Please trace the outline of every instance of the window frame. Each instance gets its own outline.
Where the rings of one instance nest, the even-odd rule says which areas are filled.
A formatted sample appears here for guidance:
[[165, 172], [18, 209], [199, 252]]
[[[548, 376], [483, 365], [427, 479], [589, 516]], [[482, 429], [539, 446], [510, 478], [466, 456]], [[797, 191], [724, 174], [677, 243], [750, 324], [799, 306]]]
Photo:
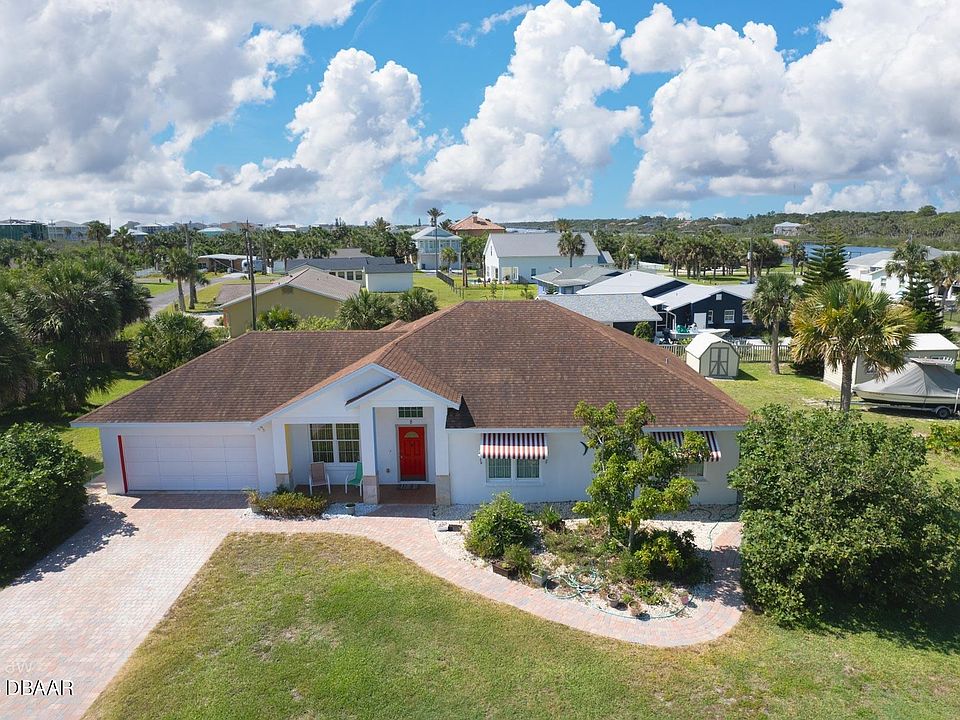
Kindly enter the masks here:
[[[509, 458], [486, 458], [486, 478], [489, 483], [500, 483], [507, 482], [513, 479], [513, 461]], [[493, 475], [492, 472], [496, 466], [502, 468], [505, 461], [507, 475]]]
[[424, 417], [423, 406], [398, 406], [397, 410], [399, 419], [421, 419]]
[[704, 477], [704, 462], [700, 462], [698, 463], [692, 463], [684, 468], [683, 472], [683, 476], [695, 480], [702, 480]]
[[723, 324], [736, 324], [736, 308], [729, 308], [724, 310], [724, 317]]
[[[332, 464], [353, 464], [361, 462], [360, 428], [359, 423], [343, 422], [332, 422], [328, 423], [309, 423], [309, 431], [311, 458], [313, 463], [322, 462]], [[324, 451], [320, 449], [322, 444], [329, 444], [329, 460], [326, 455], [320, 457], [319, 453]], [[329, 437], [319, 437], [315, 436], [323, 432], [325, 428], [329, 428]], [[352, 428], [356, 429], [354, 438]], [[352, 459], [344, 459], [345, 456]]]

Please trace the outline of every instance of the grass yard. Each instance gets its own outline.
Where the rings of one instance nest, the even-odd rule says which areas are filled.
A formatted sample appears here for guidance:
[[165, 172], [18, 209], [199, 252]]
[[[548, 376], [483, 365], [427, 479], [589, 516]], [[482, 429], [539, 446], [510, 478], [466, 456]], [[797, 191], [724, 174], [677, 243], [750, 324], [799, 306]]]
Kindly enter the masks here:
[[168, 291], [176, 289], [176, 284], [171, 282], [156, 282], [153, 281], [149, 282], [137, 282], [137, 285], [147, 288], [149, 291], [151, 296], [156, 296]]
[[[704, 278], [699, 278], [687, 277], [685, 270], [681, 269], [677, 277], [682, 280], [704, 285], [725, 285], [746, 283], [748, 280], [748, 272], [745, 267], [741, 267], [733, 272], [724, 276], [718, 270], [715, 278], [711, 269]], [[787, 262], [776, 267], [770, 268], [769, 272], [792, 274], [792, 266]], [[669, 268], [658, 273], [667, 276], [673, 276]], [[766, 276], [768, 269], [764, 268], [762, 273]], [[799, 278], [799, 271], [796, 276]]]
[[[0, 431], [5, 430], [12, 425], [19, 422], [35, 422], [52, 428], [62, 437], [70, 442], [86, 457], [88, 466], [91, 472], [98, 473], [104, 468], [98, 432], [95, 428], [73, 428], [69, 426], [70, 421], [83, 413], [70, 413], [54, 412], [38, 405], [29, 405], [23, 407], [10, 409], [0, 414]], [[114, 382], [106, 392], [93, 392], [89, 397], [86, 412], [129, 393], [146, 383], [147, 379], [132, 372], [116, 372]]]
[[[839, 402], [839, 392], [815, 378], [795, 374], [788, 363], [781, 363], [781, 376], [770, 374], [769, 363], [741, 363], [739, 377], [734, 380], [716, 380], [715, 384], [749, 409], [753, 410], [768, 404], [777, 403], [796, 408], [810, 407], [806, 400], [831, 400]], [[937, 420], [932, 414], [908, 411], [867, 409], [854, 407], [851, 411], [858, 414], [865, 420], [894, 424], [907, 423], [918, 433], [926, 435], [935, 424], [956, 422], [960, 420]], [[960, 473], [960, 464], [948, 455], [929, 453], [927, 462], [939, 473]]]
[[728, 637], [691, 649], [661, 650], [596, 638], [466, 593], [423, 571], [391, 549], [360, 539], [323, 535], [244, 535], [228, 538], [87, 714], [87, 718], [545, 718], [957, 718], [960, 712], [960, 631], [946, 619], [936, 630], [916, 634], [895, 624], [876, 630], [829, 627], [819, 631], [783, 630], [765, 618], [748, 613]]
[[[496, 298], [491, 297], [490, 286], [472, 286], [464, 289], [463, 298], [459, 294], [434, 275], [416, 271], [413, 282], [414, 286], [423, 287], [431, 290], [436, 294], [440, 309], [451, 306], [465, 300], [488, 300], [492, 299], [505, 300], [521, 300], [522, 285], [507, 285], [501, 284], [497, 286]], [[536, 295], [536, 286], [532, 284], [528, 286], [533, 294]], [[459, 272], [456, 277], [460, 280]]]

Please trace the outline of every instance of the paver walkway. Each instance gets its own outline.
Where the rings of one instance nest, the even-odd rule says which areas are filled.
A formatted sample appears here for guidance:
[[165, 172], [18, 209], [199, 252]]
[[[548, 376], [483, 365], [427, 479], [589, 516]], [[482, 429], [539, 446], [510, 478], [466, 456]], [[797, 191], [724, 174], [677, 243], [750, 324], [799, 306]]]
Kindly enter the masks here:
[[266, 520], [250, 514], [242, 497], [233, 495], [159, 494], [140, 497], [106, 496], [92, 507], [90, 523], [11, 586], [0, 591], [0, 666], [4, 671], [3, 680], [62, 680], [72, 682], [73, 695], [62, 697], [8, 695], [0, 686], [0, 718], [79, 718], [168, 609], [226, 535], [231, 532], [330, 532], [366, 537], [397, 550], [428, 571], [452, 583], [546, 619], [605, 637], [662, 647], [687, 645], [715, 639], [730, 630], [740, 617], [742, 601], [738, 581], [739, 526], [733, 526], [717, 539], [712, 557], [717, 580], [707, 597], [698, 598], [690, 617], [643, 621], [611, 615], [577, 602], [562, 600], [447, 555], [439, 545], [431, 521], [422, 517], [343, 517], [299, 522]]

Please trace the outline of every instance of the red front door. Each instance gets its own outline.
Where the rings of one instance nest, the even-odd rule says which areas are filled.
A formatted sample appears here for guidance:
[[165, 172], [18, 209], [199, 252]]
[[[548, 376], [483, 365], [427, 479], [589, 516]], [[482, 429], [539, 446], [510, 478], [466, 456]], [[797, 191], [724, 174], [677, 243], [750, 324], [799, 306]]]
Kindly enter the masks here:
[[426, 481], [425, 426], [399, 426], [398, 431], [398, 436], [400, 480], [405, 482], [414, 481]]

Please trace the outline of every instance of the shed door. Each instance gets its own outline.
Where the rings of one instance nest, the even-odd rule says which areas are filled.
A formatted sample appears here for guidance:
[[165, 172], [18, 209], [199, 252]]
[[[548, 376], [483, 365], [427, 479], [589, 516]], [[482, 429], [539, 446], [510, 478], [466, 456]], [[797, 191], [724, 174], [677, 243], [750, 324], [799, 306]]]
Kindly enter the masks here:
[[122, 435], [124, 464], [129, 492], [160, 490], [238, 490], [257, 487], [257, 459], [254, 435], [192, 435], [188, 436], [158, 435]]
[[708, 375], [716, 377], [724, 377], [729, 375], [729, 349], [724, 345], [719, 347], [711, 347], [709, 351], [709, 366]]

